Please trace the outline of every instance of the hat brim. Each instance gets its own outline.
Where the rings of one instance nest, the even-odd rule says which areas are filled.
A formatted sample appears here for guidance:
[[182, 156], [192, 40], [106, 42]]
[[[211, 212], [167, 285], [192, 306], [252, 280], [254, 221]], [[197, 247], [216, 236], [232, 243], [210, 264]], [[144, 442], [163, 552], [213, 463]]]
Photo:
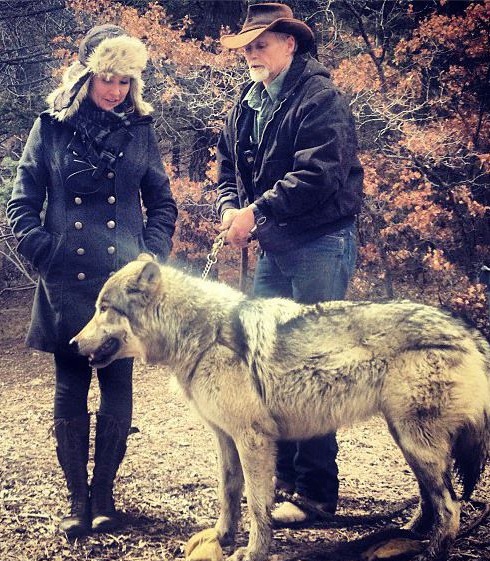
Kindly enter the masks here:
[[229, 49], [239, 49], [245, 47], [266, 31], [271, 31], [287, 33], [293, 35], [297, 40], [299, 45], [305, 50], [314, 42], [314, 36], [312, 30], [305, 24], [299, 20], [293, 19], [279, 18], [269, 25], [252, 29], [233, 35], [225, 35], [220, 38], [221, 45]]
[[266, 27], [261, 27], [256, 29], [251, 30], [235, 35], [225, 35], [220, 38], [220, 41], [223, 46], [229, 49], [238, 49], [244, 47], [256, 39], [260, 35], [264, 32], [270, 28]]

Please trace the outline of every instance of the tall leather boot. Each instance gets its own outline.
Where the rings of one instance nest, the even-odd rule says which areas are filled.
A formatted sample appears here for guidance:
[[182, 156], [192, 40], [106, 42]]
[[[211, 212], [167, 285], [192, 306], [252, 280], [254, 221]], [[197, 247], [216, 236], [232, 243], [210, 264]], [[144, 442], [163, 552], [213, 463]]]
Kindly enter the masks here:
[[120, 525], [120, 519], [115, 507], [113, 495], [113, 485], [117, 471], [126, 451], [126, 442], [130, 425], [129, 421], [118, 419], [112, 416], [97, 414], [95, 450], [95, 462], [93, 476], [90, 488], [92, 525], [93, 531], [103, 532], [115, 529]]
[[66, 480], [69, 493], [68, 497], [70, 502], [70, 514], [62, 519], [60, 523], [60, 529], [70, 539], [85, 535], [91, 531], [90, 506], [87, 466], [89, 445], [90, 418], [87, 414], [74, 418], [58, 418], [54, 420], [54, 430], [57, 443], [56, 452]]

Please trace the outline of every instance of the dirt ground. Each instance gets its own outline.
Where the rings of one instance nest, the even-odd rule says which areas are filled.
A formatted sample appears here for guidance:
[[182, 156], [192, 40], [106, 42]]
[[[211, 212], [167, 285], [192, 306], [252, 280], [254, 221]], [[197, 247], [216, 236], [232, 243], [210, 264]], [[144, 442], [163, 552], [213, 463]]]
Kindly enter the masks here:
[[[213, 525], [217, 517], [216, 486], [216, 460], [213, 437], [169, 382], [171, 378], [165, 368], [137, 365], [134, 380], [134, 408], [133, 433], [129, 439], [127, 454], [119, 473], [116, 491], [117, 504], [125, 514], [125, 527], [118, 533], [92, 536], [70, 543], [57, 533], [57, 525], [66, 507], [66, 491], [56, 459], [54, 441], [50, 433], [54, 384], [50, 355], [24, 348], [23, 337], [27, 328], [32, 291], [0, 294], [0, 387], [1, 391], [0, 446], [0, 561], [110, 560], [151, 561], [182, 560], [185, 542], [196, 532]], [[275, 531], [271, 561], [356, 561], [370, 542], [370, 535], [404, 523], [410, 516], [413, 506], [400, 509], [400, 504], [415, 497], [417, 490], [413, 477], [380, 418], [342, 431], [338, 434], [340, 450], [339, 459], [341, 485], [338, 515], [333, 522], [320, 524], [311, 529]], [[449, 561], [490, 560], [490, 526], [487, 518], [456, 542]], [[463, 504], [463, 529], [479, 518], [490, 499], [490, 469], [487, 469], [473, 498], [478, 502]], [[90, 395], [90, 410], [97, 411], [98, 388], [94, 383]], [[244, 518], [238, 541], [241, 546], [246, 541], [247, 516], [244, 502]]]

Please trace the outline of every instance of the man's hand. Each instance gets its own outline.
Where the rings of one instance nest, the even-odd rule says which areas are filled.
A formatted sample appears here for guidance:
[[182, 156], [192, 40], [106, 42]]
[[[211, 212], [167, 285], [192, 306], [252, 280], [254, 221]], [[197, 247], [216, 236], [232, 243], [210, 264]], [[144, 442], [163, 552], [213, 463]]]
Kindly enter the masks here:
[[226, 240], [232, 247], [243, 248], [248, 245], [251, 231], [255, 224], [253, 209], [254, 207], [251, 205], [241, 209], [230, 209], [226, 210], [223, 216], [222, 223], [220, 230], [227, 230]]
[[239, 212], [239, 209], [232, 208], [228, 208], [230, 209], [225, 210], [222, 217], [222, 223], [219, 229], [222, 231], [227, 230], [230, 228], [231, 224], [236, 216]]

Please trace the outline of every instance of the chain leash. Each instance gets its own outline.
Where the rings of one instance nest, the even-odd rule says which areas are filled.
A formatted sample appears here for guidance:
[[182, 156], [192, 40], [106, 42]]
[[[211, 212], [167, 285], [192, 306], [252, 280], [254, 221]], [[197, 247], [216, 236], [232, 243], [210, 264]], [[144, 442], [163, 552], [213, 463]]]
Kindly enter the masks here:
[[212, 267], [217, 261], [217, 257], [219, 252], [224, 245], [226, 232], [221, 232], [215, 239], [211, 251], [207, 256], [207, 261], [201, 276], [202, 280], [206, 279]]

